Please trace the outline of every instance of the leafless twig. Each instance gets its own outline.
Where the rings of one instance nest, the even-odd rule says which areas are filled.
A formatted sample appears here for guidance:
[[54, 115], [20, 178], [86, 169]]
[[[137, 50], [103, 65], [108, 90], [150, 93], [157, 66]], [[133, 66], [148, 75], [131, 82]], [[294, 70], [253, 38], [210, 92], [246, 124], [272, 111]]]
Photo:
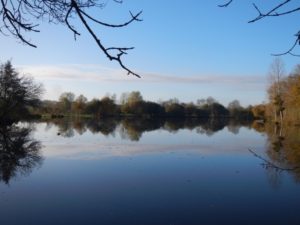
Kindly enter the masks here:
[[[291, 9], [285, 9], [283, 8], [289, 4], [290, 3], [294, 1], [292, 0], [284, 0], [274, 6], [270, 9], [265, 12], [262, 11], [258, 5], [254, 3], [252, 4], [254, 8], [257, 12], [258, 14], [255, 18], [248, 21], [248, 23], [253, 23], [264, 18], [269, 17], [275, 17], [287, 15], [300, 11], [300, 6], [297, 6]], [[300, 31], [295, 35], [296, 39], [294, 43], [287, 51], [277, 54], [273, 54], [271, 55], [276, 56], [286, 55], [288, 54], [294, 56], [300, 56], [299, 54], [292, 53], [298, 44], [300, 44]], [[228, 7], [231, 3], [232, 5], [233, 0], [229, 0], [223, 4], [220, 4], [219, 7]]]
[[[133, 47], [128, 48], [120, 47], [113, 47], [105, 48], [100, 40], [88, 24], [85, 18], [86, 14], [82, 13], [82, 11], [78, 5], [75, 0], [72, 0], [72, 4], [71, 7], [73, 7], [78, 15], [81, 21], [96, 42], [98, 46], [111, 61], [117, 61], [122, 68], [127, 72], [129, 76], [131, 74], [139, 78], [141, 76], [131, 70], [126, 66], [123, 63], [121, 57], [125, 54], [127, 54], [127, 51], [133, 49]], [[109, 50], [116, 50], [118, 53], [116, 55], [112, 55]], [[135, 20], [136, 20], [136, 16], [126, 23], [128, 24]], [[112, 25], [102, 23], [101, 25], [110, 26], [114, 26]], [[99, 23], [99, 21], [96, 22]], [[141, 13], [137, 14], [138, 15]]]
[[[100, 0], [55, 0], [57, 1], [49, 0], [0, 0], [0, 16], [2, 20], [2, 26], [0, 22], [0, 32], [6, 35], [6, 31], [20, 40], [25, 44], [35, 48], [38, 47], [25, 37], [23, 33], [38, 32], [40, 31], [37, 29], [38, 25], [30, 21], [46, 20], [50, 23], [58, 23], [66, 25], [74, 34], [74, 40], [80, 34], [74, 26], [70, 24], [70, 19], [77, 15], [80, 20], [96, 42], [98, 46], [102, 51], [110, 60], [118, 62], [121, 67], [129, 74], [140, 77], [137, 73], [134, 72], [126, 66], [124, 64], [121, 57], [126, 54], [128, 50], [132, 50], [132, 47], [105, 47], [99, 37], [95, 33], [88, 23], [89, 20], [99, 25], [114, 28], [118, 28], [127, 26], [133, 22], [138, 21], [136, 22], [143, 21], [139, 18], [142, 12], [142, 10], [136, 14], [130, 13], [130, 19], [123, 23], [117, 24], [112, 24], [101, 21], [88, 14], [87, 9], [97, 7], [102, 8], [108, 3], [99, 3]], [[122, 3], [122, 0], [113, 0], [118, 3]]]
[[220, 7], [228, 7], [233, 1], [234, 0], [230, 0], [225, 3], [218, 5]]

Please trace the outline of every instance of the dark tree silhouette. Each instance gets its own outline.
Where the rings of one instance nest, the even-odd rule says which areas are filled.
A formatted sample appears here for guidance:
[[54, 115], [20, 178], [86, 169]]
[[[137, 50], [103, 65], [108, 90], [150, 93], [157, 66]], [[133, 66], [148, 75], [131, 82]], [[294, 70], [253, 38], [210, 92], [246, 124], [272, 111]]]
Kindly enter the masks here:
[[[300, 3], [296, 4], [290, 4], [297, 2], [294, 0], [284, 0], [280, 1], [272, 7], [265, 11], [261, 10], [261, 8], [255, 3], [252, 4], [254, 8], [257, 12], [257, 16], [254, 18], [248, 21], [248, 23], [253, 23], [265, 18], [270, 17], [277, 17], [292, 14], [297, 12], [300, 11]], [[296, 54], [293, 53], [293, 52], [297, 45], [300, 45], [300, 31], [299, 31], [293, 36], [297, 37], [292, 45], [288, 50], [278, 54], [273, 54], [271, 55], [278, 56], [289, 54], [295, 56], [300, 56], [300, 55]], [[234, 1], [235, 0], [228, 0], [222, 4], [219, 5], [219, 7], [227, 7], [231, 5]]]
[[[53, 23], [66, 25], [73, 33], [75, 38], [80, 35], [77, 29], [70, 23], [70, 19], [77, 17], [81, 22], [101, 50], [111, 61], [115, 61], [129, 74], [139, 77], [139, 75], [131, 70], [123, 63], [122, 58], [128, 51], [133, 49], [133, 47], [105, 47], [99, 36], [97, 36], [89, 24], [89, 22], [92, 22], [102, 26], [115, 28], [124, 27], [135, 21], [142, 21], [139, 17], [142, 11], [136, 14], [130, 13], [131, 18], [126, 22], [119, 24], [112, 24], [101, 21], [89, 14], [89, 9], [91, 10], [97, 8], [101, 9], [106, 5], [108, 1], [105, 3], [98, 0], [33, 0], [0, 0], [0, 14], [2, 21], [2, 26], [0, 22], [0, 30], [4, 35], [7, 32], [26, 44], [32, 47], [38, 47], [27, 38], [23, 36], [25, 32], [39, 32], [38, 28], [38, 24], [32, 21], [43, 21], [48, 20], [49, 23]], [[122, 0], [115, 0], [113, 2], [122, 3]]]
[[39, 98], [43, 90], [41, 85], [35, 84], [31, 78], [29, 77], [20, 76], [12, 66], [10, 62], [0, 65], [0, 123], [13, 122], [25, 116], [28, 112], [28, 107], [37, 106], [40, 102]]

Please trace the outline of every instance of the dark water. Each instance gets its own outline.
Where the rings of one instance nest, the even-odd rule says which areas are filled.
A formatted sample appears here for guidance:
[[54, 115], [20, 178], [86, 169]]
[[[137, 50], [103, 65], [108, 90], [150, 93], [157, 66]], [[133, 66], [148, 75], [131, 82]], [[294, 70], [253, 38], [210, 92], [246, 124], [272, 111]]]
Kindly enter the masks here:
[[290, 130], [259, 124], [239, 124], [226, 121], [158, 121], [133, 119], [120, 121], [111, 120], [99, 121], [66, 121], [62, 120], [31, 123], [21, 123], [16, 126], [0, 128], [0, 225], [21, 224], [31, 225], [40, 224], [84, 224], [88, 225], [99, 224], [147, 224], [151, 225], [204, 224], [300, 224], [300, 185], [299, 181], [300, 151], [299, 129]]

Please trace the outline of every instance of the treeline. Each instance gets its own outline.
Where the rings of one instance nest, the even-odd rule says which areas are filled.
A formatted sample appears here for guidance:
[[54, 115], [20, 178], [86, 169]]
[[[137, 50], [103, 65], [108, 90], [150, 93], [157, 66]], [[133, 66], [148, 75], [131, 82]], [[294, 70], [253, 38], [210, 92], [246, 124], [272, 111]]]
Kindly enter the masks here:
[[181, 103], [176, 99], [172, 99], [158, 103], [144, 100], [140, 92], [136, 91], [129, 93], [123, 93], [120, 98], [119, 103], [118, 104], [115, 95], [108, 95], [100, 99], [93, 99], [89, 102], [86, 97], [82, 95], [76, 96], [70, 92], [63, 93], [60, 97], [58, 101], [43, 101], [40, 107], [36, 109], [34, 113], [51, 116], [52, 117], [75, 116], [90, 115], [96, 117], [113, 117], [120, 116], [159, 117], [186, 118], [223, 118], [228, 117], [240, 119], [253, 119], [252, 107], [250, 106], [246, 108], [242, 107], [237, 100], [232, 101], [227, 107], [224, 106], [211, 97], [198, 100], [197, 103]]

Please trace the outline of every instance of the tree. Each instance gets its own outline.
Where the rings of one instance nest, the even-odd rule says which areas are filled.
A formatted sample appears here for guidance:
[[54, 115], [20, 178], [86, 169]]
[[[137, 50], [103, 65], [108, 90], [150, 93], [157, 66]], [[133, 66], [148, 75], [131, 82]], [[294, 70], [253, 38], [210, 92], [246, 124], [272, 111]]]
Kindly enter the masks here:
[[252, 108], [251, 110], [253, 114], [254, 118], [259, 119], [265, 119], [266, 107], [266, 105], [264, 104], [261, 104], [257, 105], [253, 107]]
[[100, 117], [100, 111], [101, 105], [101, 101], [97, 99], [92, 99], [91, 101], [86, 104], [86, 113], [91, 114], [92, 114], [97, 117]]
[[278, 117], [280, 118], [280, 123], [284, 122], [283, 121], [284, 103], [284, 96], [283, 98], [284, 92], [284, 84], [283, 80], [285, 75], [284, 63], [283, 62], [280, 58], [275, 58], [270, 67], [269, 76], [270, 83], [270, 87], [268, 89], [269, 98], [272, 104], [271, 104], [274, 108], [274, 118], [276, 122]]
[[227, 117], [229, 116], [229, 112], [222, 104], [215, 102], [210, 105], [209, 104], [207, 109], [209, 113], [209, 117], [212, 118]]
[[130, 104], [134, 104], [134, 103], [143, 101], [143, 98], [140, 92], [138, 91], [134, 91], [130, 93], [127, 99], [127, 103]]
[[165, 114], [164, 108], [159, 104], [154, 102], [148, 101], [146, 103], [145, 101], [143, 105], [145, 114], [147, 114], [149, 116], [156, 116], [161, 117], [159, 116], [164, 116]]
[[60, 107], [62, 111], [62, 113], [71, 113], [72, 102], [73, 104], [75, 97], [75, 95], [71, 92], [65, 92], [60, 95], [59, 100]]
[[240, 114], [243, 109], [243, 107], [241, 107], [240, 102], [238, 100], [235, 100], [231, 101], [228, 105], [227, 109], [228, 109], [231, 116], [236, 118], [239, 117]]
[[[100, 49], [109, 60], [115, 61], [129, 74], [139, 77], [139, 75], [131, 70], [123, 64], [122, 58], [128, 51], [133, 49], [133, 47], [107, 47], [103, 45], [102, 38], [100, 39], [95, 33], [88, 22], [92, 22], [102, 26], [114, 28], [124, 27], [135, 21], [141, 21], [139, 17], [142, 11], [136, 14], [130, 12], [131, 18], [126, 22], [119, 24], [112, 24], [101, 21], [91, 15], [90, 12], [91, 10], [104, 8], [108, 1], [92, 0], [55, 0], [57, 1], [49, 0], [16, 0], [14, 1], [0, 0], [0, 15], [2, 19], [2, 25], [0, 22], [0, 32], [5, 33], [9, 33], [27, 45], [34, 47], [38, 47], [27, 39], [29, 38], [24, 37], [24, 33], [33, 32], [39, 32], [38, 28], [38, 24], [32, 21], [43, 21], [48, 20], [49, 23], [60, 24], [65, 25], [74, 35], [74, 40], [80, 34], [75, 26], [71, 24], [71, 19], [77, 18], [83, 25], [94, 40]], [[113, 2], [122, 3], [122, 0], [115, 0]]]
[[100, 116], [112, 116], [116, 114], [117, 110], [117, 106], [114, 101], [115, 100], [107, 96], [105, 97], [103, 97], [100, 101], [100, 105], [99, 112]]
[[143, 97], [139, 91], [132, 91], [134, 92], [122, 94], [121, 97], [121, 103], [122, 103], [121, 107], [121, 111], [126, 114], [142, 114]]
[[[283, 16], [298, 12], [300, 11], [300, 3], [295, 0], [281, 0], [280, 2], [276, 4], [272, 7], [265, 11], [264, 11], [255, 3], [253, 3], [253, 7], [257, 12], [257, 16], [254, 18], [248, 21], [248, 23], [253, 23], [265, 18], [270, 17], [276, 17]], [[298, 44], [300, 44], [300, 31], [298, 31], [295, 35], [296, 39], [292, 45], [287, 51], [277, 54], [273, 54], [274, 56], [278, 56], [288, 54], [295, 56], [300, 56], [300, 55], [294, 54], [293, 51], [297, 45]], [[228, 0], [222, 4], [219, 5], [219, 7], [227, 7], [231, 5], [234, 1], [235, 0]], [[289, 5], [288, 4], [293, 6], [291, 8], [287, 7]]]
[[178, 117], [184, 118], [185, 114], [185, 109], [182, 105], [171, 100], [168, 100], [170, 101], [164, 103], [163, 105], [165, 109], [165, 112], [168, 117], [175, 117], [180, 118]]
[[218, 102], [212, 97], [210, 95], [206, 100], [206, 104], [209, 105], [211, 105]]
[[299, 65], [298, 65], [295, 70], [289, 76], [285, 78], [284, 83], [284, 93], [283, 93], [285, 109], [285, 121], [288, 122], [292, 122], [296, 124], [299, 124], [300, 118], [300, 69]]
[[0, 114], [1, 122], [15, 121], [20, 119], [29, 113], [28, 108], [37, 106], [40, 102], [40, 97], [43, 91], [42, 84], [35, 84], [32, 78], [23, 76], [19, 76], [18, 72], [14, 69], [10, 61], [0, 65]]
[[73, 104], [73, 107], [72, 107], [76, 113], [80, 114], [84, 112], [86, 106], [87, 100], [87, 98], [85, 96], [81, 95], [79, 95], [76, 99]]
[[228, 105], [228, 109], [230, 110], [241, 109], [242, 108], [239, 101], [238, 100], [235, 100], [231, 101]]

